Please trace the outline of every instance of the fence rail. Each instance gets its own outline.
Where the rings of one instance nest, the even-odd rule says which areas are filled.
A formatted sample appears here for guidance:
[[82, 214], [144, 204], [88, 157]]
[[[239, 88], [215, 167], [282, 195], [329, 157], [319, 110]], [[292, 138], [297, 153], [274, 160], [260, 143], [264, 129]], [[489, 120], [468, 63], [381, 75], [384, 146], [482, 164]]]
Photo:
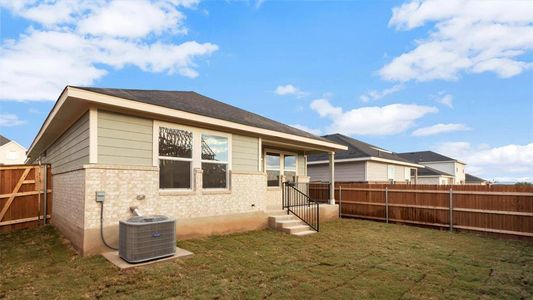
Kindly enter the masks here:
[[35, 227], [41, 224], [45, 224], [50, 217], [51, 213], [52, 194], [51, 185], [51, 171], [49, 165], [16, 165], [12, 166], [0, 166], [0, 232], [6, 232], [18, 229]]
[[[335, 198], [340, 207], [340, 213], [342, 217], [354, 217], [375, 220], [445, 228], [451, 230], [457, 229], [515, 235], [516, 236], [533, 237], [533, 187], [523, 186], [464, 186], [416, 185], [401, 185], [346, 183], [338, 183], [335, 187]], [[311, 184], [309, 194], [320, 195], [327, 186]]]

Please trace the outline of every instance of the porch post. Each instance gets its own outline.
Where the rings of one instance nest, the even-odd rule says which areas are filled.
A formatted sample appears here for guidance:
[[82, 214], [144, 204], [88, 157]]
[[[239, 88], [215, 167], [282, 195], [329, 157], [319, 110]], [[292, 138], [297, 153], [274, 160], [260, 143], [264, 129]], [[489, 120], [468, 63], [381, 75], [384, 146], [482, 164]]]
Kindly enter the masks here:
[[329, 155], [329, 171], [330, 191], [330, 198], [329, 203], [333, 205], [335, 204], [335, 184], [334, 165], [334, 157], [335, 153], [334, 152], [330, 152]]

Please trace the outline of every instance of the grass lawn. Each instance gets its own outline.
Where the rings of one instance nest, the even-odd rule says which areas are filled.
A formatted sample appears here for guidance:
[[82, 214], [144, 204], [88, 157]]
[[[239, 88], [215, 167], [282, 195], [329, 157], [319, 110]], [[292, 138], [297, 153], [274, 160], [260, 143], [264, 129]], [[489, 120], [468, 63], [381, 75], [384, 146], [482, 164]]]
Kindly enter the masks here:
[[53, 227], [45, 227], [8, 234], [0, 234], [0, 298], [166, 298], [170, 297], [185, 298], [361, 298], [469, 299], [476, 298], [516, 299], [533, 297], [533, 242], [504, 240], [463, 233], [454, 233], [420, 228], [366, 221], [346, 219], [324, 224], [320, 233], [301, 238], [268, 230], [178, 242], [178, 246], [196, 253], [193, 257], [119, 272], [101, 256], [79, 257], [63, 241]]

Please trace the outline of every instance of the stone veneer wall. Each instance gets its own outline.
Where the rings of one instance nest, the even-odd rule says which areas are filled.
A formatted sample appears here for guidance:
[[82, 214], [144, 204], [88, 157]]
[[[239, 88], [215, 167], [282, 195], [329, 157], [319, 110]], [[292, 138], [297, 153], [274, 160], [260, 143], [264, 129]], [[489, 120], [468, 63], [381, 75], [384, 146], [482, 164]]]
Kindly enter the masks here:
[[[104, 226], [115, 224], [120, 220], [131, 216], [130, 207], [136, 205], [143, 214], [162, 214], [171, 216], [177, 219], [224, 215], [261, 211], [265, 211], [264, 193], [266, 189], [266, 182], [265, 175], [261, 173], [231, 173], [231, 191], [210, 191], [201, 189], [202, 183], [202, 173], [201, 169], [195, 169], [195, 189], [189, 192], [175, 192], [159, 191], [159, 173], [156, 167], [132, 167], [122, 168], [114, 166], [89, 166], [86, 170], [86, 185], [85, 196], [87, 200], [85, 204], [85, 229], [100, 228], [100, 208], [98, 203], [94, 201], [96, 191], [103, 191], [107, 194], [104, 206]], [[145, 199], [137, 200], [137, 195], [145, 195]]]
[[55, 226], [71, 241], [73, 246], [78, 250], [83, 250], [83, 244], [84, 219], [85, 207], [85, 169], [78, 170], [55, 174], [52, 177], [52, 189], [53, 193], [52, 210], [52, 214], [51, 223]]
[[[97, 165], [85, 165], [85, 193], [84, 246], [84, 253], [91, 253], [98, 252], [102, 245], [99, 240], [100, 218], [100, 204], [95, 201], [95, 191], [105, 191], [104, 216], [104, 234], [109, 243], [116, 244], [118, 233], [117, 222], [131, 217], [130, 206], [136, 206], [144, 214], [161, 214], [176, 218], [178, 235], [186, 236], [203, 235], [200, 233], [221, 233], [244, 230], [246, 228], [255, 229], [267, 224], [265, 212], [266, 208], [265, 192], [266, 188], [266, 179], [264, 173], [239, 173], [235, 172], [231, 174], [230, 190], [211, 191], [202, 189], [202, 169], [194, 169], [194, 189], [185, 192], [159, 191], [159, 173], [157, 167]], [[202, 231], [195, 227], [201, 226], [205, 223], [209, 228]], [[138, 200], [137, 195], [144, 195], [144, 199]], [[228, 226], [225, 222], [236, 224]], [[245, 219], [239, 220], [240, 216]], [[242, 223], [239, 228], [238, 222]], [[225, 225], [227, 230], [222, 229]], [[216, 226], [220, 227], [218, 231]]]

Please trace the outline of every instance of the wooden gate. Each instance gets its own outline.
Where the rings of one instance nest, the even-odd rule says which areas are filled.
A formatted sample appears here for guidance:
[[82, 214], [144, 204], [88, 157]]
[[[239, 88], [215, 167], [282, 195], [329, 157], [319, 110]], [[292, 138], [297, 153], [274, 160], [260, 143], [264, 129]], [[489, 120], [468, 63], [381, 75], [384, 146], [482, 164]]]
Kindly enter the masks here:
[[10, 166], [0, 166], [0, 232], [7, 232], [23, 228], [31, 228], [48, 223], [51, 213], [52, 205], [52, 194], [51, 169], [49, 165], [14, 165]]

